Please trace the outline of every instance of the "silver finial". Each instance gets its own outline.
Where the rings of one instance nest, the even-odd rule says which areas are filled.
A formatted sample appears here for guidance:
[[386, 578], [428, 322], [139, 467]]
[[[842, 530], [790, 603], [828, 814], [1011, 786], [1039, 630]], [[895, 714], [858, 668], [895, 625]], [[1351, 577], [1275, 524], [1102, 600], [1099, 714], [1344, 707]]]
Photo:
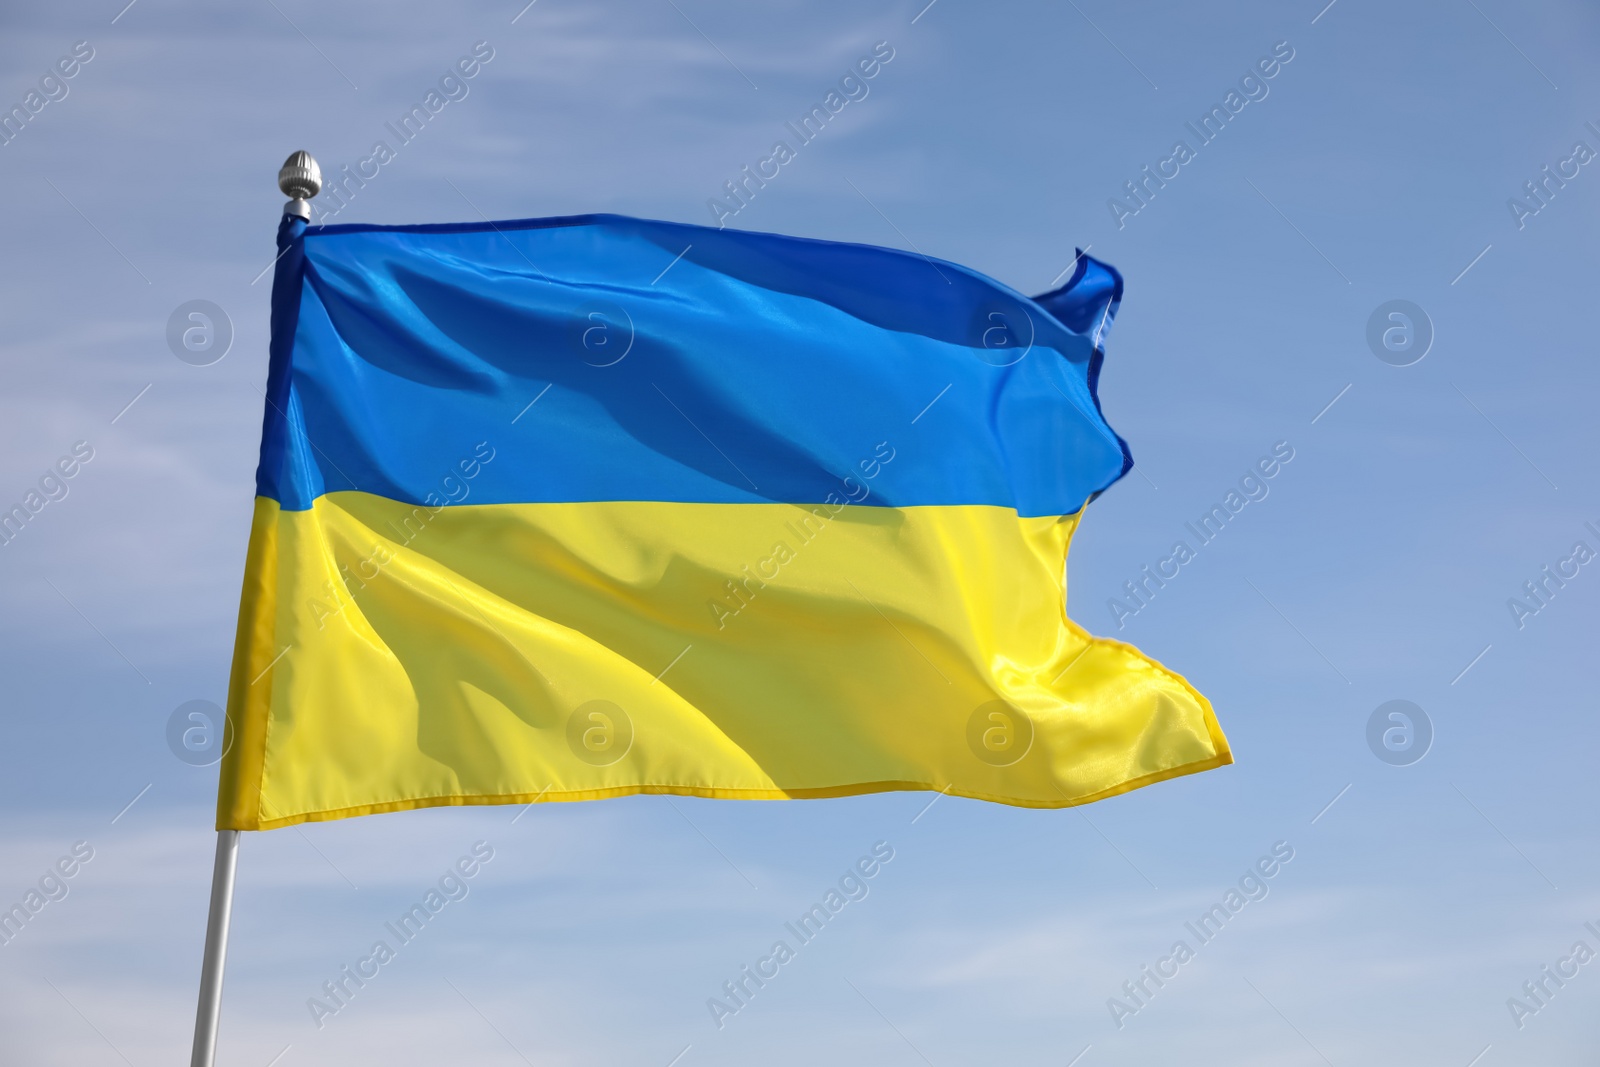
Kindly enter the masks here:
[[315, 159], [304, 150], [292, 153], [279, 171], [278, 182], [280, 190], [291, 199], [284, 209], [285, 214], [299, 217], [308, 221], [311, 217], [309, 199], [316, 196], [322, 187], [322, 178], [320, 168]]

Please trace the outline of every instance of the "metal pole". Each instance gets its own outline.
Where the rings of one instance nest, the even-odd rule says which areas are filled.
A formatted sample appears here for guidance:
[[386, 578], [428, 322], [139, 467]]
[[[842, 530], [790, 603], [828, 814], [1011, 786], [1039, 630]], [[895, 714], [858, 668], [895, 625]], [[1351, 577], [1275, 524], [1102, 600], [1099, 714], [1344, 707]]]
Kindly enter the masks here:
[[[214, 1067], [220, 1016], [224, 971], [237, 865], [239, 830], [225, 829], [218, 832], [191, 1061], [191, 1067]], [[284, 214], [310, 220], [309, 199], [317, 195], [322, 185], [319, 165], [308, 152], [300, 151], [290, 155], [279, 172], [278, 183], [281, 191], [291, 199], [284, 207]]]
[[239, 830], [219, 830], [218, 834], [197, 1012], [191, 1067], [213, 1067], [220, 1013], [224, 968], [237, 863]]

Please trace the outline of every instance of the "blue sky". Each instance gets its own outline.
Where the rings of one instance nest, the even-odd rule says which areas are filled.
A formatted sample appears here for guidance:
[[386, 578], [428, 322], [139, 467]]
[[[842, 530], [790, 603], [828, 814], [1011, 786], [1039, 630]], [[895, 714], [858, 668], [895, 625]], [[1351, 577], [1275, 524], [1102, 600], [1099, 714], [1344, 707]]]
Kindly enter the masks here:
[[[278, 0], [222, 7], [113, 0], [0, 13], [0, 104], [20, 103], [80, 40], [93, 50], [0, 153], [9, 234], [0, 267], [0, 504], [18, 503], [81, 440], [94, 454], [0, 555], [5, 744], [0, 746], [0, 905], [19, 901], [81, 840], [94, 853], [0, 954], [0, 1062], [74, 1065], [179, 1062], [187, 1055], [209, 880], [215, 769], [186, 766], [167, 749], [167, 718], [186, 700], [223, 700], [258, 445], [278, 164], [295, 148], [352, 166], [480, 40], [494, 58], [342, 211], [338, 221], [455, 221], [608, 211], [708, 224], [714, 197], [881, 41], [895, 58], [729, 225], [908, 248], [970, 265], [1026, 292], [1044, 291], [1085, 245], [1127, 276], [1100, 397], [1140, 466], [1091, 507], [1072, 552], [1071, 615], [1180, 669], [1213, 700], [1239, 763], [1074, 811], [1038, 812], [911, 794], [783, 804], [650, 800], [389, 815], [245, 837], [219, 1061], [228, 1064], [557, 1064], [926, 1064], [1577, 1064], [1600, 1038], [1600, 962], [1582, 966], [1518, 1027], [1506, 1003], [1600, 928], [1593, 637], [1600, 610], [1600, 564], [1585, 565], [1519, 626], [1507, 602], [1583, 543], [1600, 552], [1591, 300], [1600, 170], [1574, 161], [1537, 205], [1523, 187], [1600, 142], [1597, 12], [1571, 2], [1122, 4], [636, 2], [345, 6]], [[879, 840], [895, 854], [855, 901], [720, 1030], [704, 1004]], [[319, 1030], [305, 1004], [480, 840], [495, 852], [457, 900]], [[1282, 441], [1294, 457], [1146, 606], [1120, 621], [1107, 603]], [[1279, 841], [1294, 851], [1253, 900], [1118, 1027], [1107, 1004], [1171, 946]], [[167, 348], [168, 317], [191, 299], [220, 305], [235, 334], [224, 359], [194, 367]], [[1391, 699], [1420, 706], [1434, 735], [1423, 759], [1396, 767], [1368, 748], [1368, 718]], [[1396, 367], [1368, 346], [1368, 319], [1393, 299], [1420, 306], [1434, 337], [1423, 359]], [[1208, 145], [1188, 130], [1277, 47], [1293, 52]], [[1144, 205], [1107, 203], [1184, 139], [1194, 154]]]

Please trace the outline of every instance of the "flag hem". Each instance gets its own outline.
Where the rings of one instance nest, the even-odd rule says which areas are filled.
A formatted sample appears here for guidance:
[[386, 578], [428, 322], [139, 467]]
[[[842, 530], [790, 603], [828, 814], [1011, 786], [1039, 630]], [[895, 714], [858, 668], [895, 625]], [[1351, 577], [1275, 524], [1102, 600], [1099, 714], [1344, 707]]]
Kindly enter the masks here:
[[[1091, 794], [1054, 801], [1018, 798], [938, 786], [932, 783], [892, 780], [836, 786], [784, 790], [644, 784], [552, 793], [548, 791], [493, 795], [450, 794], [299, 813], [274, 818], [238, 819], [227, 825], [219, 818], [217, 829], [268, 830], [311, 822], [333, 821], [361, 816], [440, 807], [501, 806], [590, 801], [636, 795], [661, 795], [733, 800], [829, 799], [890, 792], [934, 791], [949, 796], [1034, 809], [1059, 809], [1091, 803], [1170, 779], [1197, 773], [1234, 763], [1224, 741], [1221, 751], [1209, 758], [1150, 773]], [[1213, 727], [1213, 741], [1218, 738], [1211, 715], [1207, 715], [1207, 725]]]

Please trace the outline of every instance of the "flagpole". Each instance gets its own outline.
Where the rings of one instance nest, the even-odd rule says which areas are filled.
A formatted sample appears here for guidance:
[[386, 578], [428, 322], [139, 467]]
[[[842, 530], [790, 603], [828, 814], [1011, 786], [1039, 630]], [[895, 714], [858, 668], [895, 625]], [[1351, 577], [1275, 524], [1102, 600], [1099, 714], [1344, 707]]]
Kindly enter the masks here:
[[219, 830], [218, 834], [191, 1063], [191, 1067], [213, 1067], [221, 1003], [223, 974], [231, 915], [237, 861], [239, 830]]
[[[237, 867], [239, 830], [223, 829], [218, 831], [191, 1062], [191, 1067], [214, 1067], [220, 1016], [224, 971]], [[310, 221], [309, 199], [321, 190], [321, 177], [319, 165], [309, 153], [301, 151], [292, 154], [280, 170], [277, 184], [289, 199], [282, 214]]]

